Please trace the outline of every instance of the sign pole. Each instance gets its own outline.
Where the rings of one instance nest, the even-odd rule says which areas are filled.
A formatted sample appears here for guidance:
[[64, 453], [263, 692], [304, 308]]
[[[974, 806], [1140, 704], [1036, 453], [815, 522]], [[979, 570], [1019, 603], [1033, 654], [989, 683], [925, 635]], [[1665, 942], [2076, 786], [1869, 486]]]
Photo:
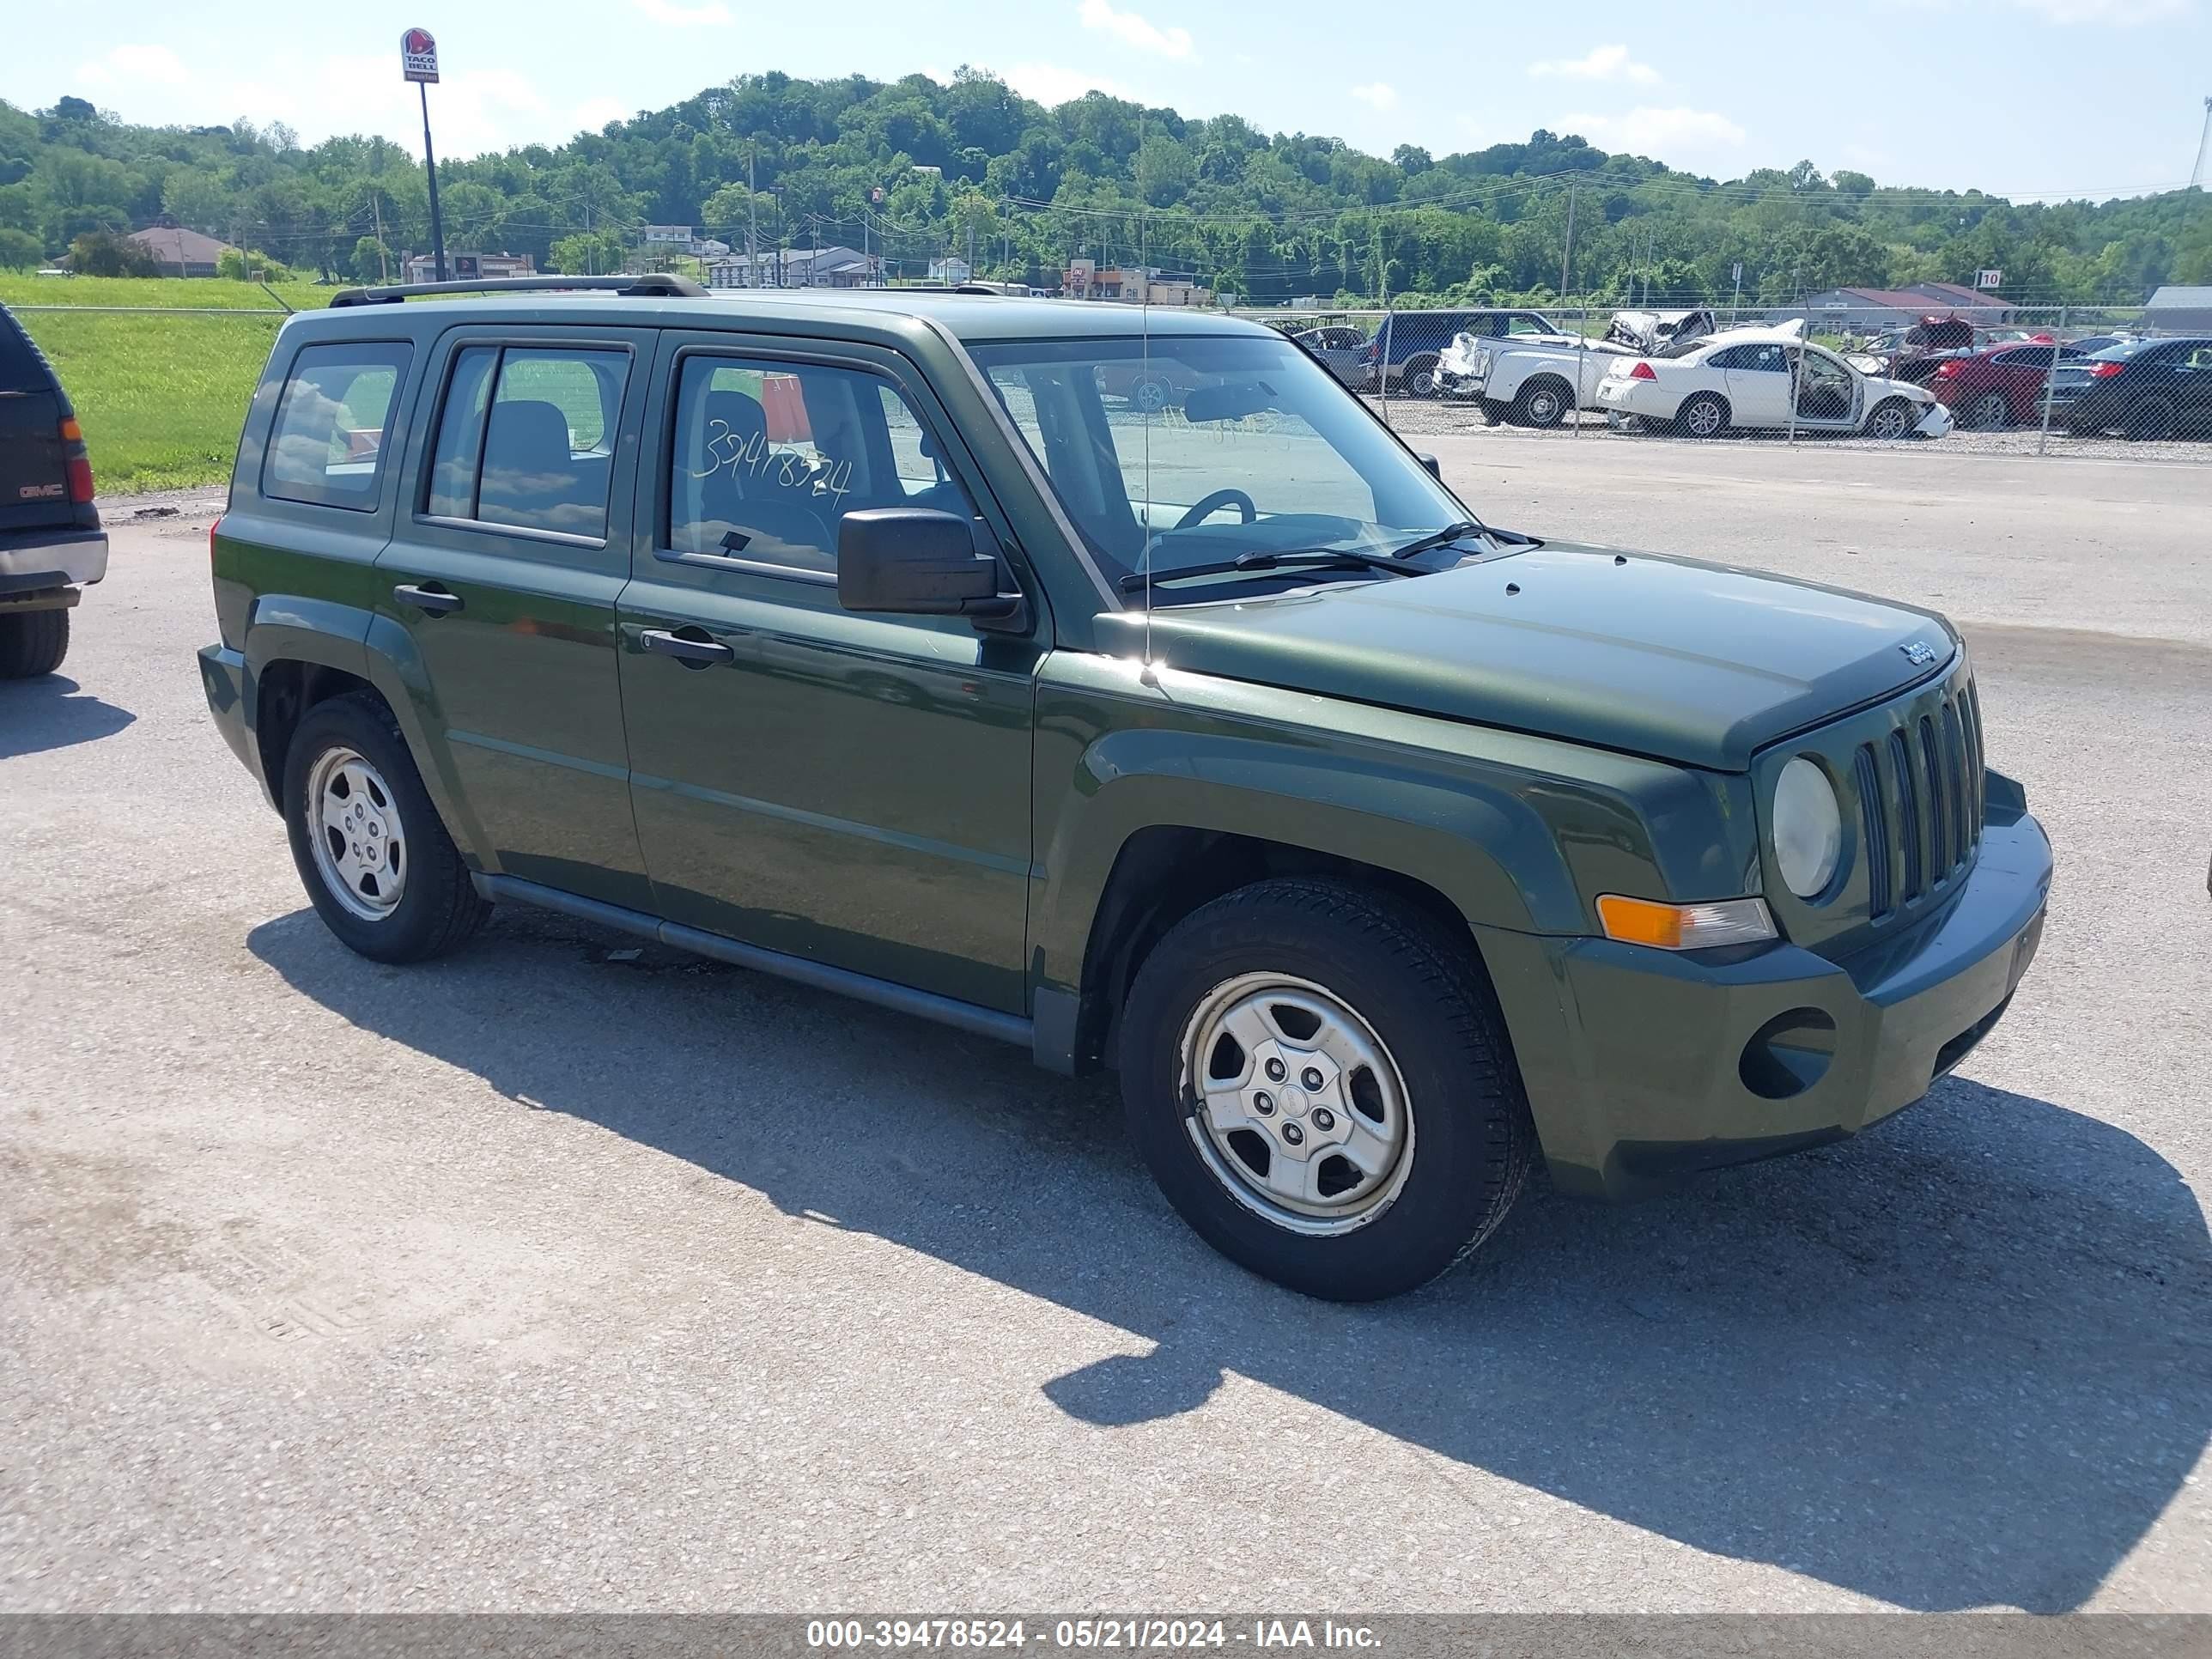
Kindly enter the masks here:
[[447, 270], [436, 174], [427, 103], [427, 83], [418, 83], [422, 109], [426, 172], [428, 181], [428, 202], [436, 281], [447, 281]]
[[423, 124], [424, 153], [435, 278], [441, 283], [447, 279], [447, 268], [427, 97], [427, 86], [440, 80], [435, 40], [428, 31], [418, 27], [404, 31], [402, 40], [403, 79], [418, 84]]

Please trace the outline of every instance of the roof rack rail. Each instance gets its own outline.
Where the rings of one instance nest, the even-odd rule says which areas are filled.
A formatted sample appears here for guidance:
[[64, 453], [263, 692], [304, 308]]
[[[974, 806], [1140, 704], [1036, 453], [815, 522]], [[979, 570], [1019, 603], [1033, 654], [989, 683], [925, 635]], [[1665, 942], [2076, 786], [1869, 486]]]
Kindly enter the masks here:
[[587, 276], [550, 275], [387, 285], [343, 289], [331, 300], [331, 308], [402, 302], [410, 297], [442, 295], [589, 290], [611, 292], [630, 297], [693, 297], [707, 295], [708, 290], [690, 279], [665, 273], [647, 273], [632, 275]]

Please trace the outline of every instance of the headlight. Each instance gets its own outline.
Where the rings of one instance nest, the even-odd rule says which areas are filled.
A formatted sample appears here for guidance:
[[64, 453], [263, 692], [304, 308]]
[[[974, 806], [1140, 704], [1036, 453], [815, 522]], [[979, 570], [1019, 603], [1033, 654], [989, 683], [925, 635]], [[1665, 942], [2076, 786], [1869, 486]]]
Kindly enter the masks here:
[[1821, 767], [1800, 756], [1784, 765], [1775, 784], [1770, 827], [1779, 873], [1790, 890], [1800, 898], [1813, 898], [1825, 890], [1836, 875], [1842, 848], [1842, 820], [1834, 791]]

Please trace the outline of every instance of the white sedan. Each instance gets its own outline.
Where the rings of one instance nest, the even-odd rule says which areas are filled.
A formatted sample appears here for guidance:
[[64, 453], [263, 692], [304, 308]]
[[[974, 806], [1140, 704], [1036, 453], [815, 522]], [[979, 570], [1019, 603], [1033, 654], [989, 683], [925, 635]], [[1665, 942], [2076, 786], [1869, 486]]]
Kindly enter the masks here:
[[1941, 437], [1953, 427], [1949, 411], [1923, 386], [1863, 373], [1790, 329], [1740, 329], [1721, 332], [1678, 357], [1620, 357], [1597, 387], [1597, 405], [1609, 415], [1670, 425], [1684, 435], [1707, 439], [1733, 429], [1863, 433], [1877, 438]]

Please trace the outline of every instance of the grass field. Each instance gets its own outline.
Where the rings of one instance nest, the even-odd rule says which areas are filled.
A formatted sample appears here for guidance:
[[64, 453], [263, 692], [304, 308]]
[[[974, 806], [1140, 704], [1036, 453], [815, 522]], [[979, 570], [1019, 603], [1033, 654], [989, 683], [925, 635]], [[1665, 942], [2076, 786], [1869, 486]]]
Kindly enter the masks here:
[[[325, 307], [337, 289], [296, 283], [275, 286], [211, 279], [52, 277], [0, 274], [0, 296], [55, 365], [78, 413], [102, 495], [205, 484], [228, 477], [245, 412], [286, 307], [297, 310]], [[234, 311], [237, 316], [151, 314], [155, 309]], [[118, 309], [41, 310], [49, 305]]]
[[298, 282], [270, 285], [217, 279], [47, 277], [0, 272], [0, 302], [13, 307], [44, 306], [294, 310], [325, 307], [338, 288]]
[[276, 316], [210, 316], [80, 312], [18, 313], [25, 326], [56, 368], [80, 416], [100, 494], [105, 495], [202, 484], [227, 477], [248, 402], [283, 319]]

